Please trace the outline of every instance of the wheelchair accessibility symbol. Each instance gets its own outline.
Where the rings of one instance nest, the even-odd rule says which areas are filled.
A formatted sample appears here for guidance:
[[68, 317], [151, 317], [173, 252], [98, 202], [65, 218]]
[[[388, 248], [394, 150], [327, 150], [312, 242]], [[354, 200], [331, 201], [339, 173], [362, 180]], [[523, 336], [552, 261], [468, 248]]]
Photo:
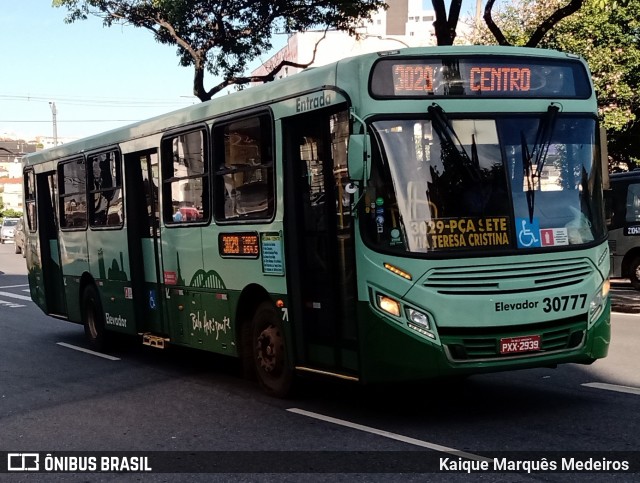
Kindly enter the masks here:
[[157, 308], [157, 304], [156, 299], [157, 299], [156, 292], [155, 290], [149, 290], [149, 308], [152, 309], [152, 310]]
[[534, 219], [532, 223], [526, 218], [516, 218], [516, 225], [518, 228], [518, 248], [524, 248], [541, 247], [541, 241], [539, 223], [538, 219]]

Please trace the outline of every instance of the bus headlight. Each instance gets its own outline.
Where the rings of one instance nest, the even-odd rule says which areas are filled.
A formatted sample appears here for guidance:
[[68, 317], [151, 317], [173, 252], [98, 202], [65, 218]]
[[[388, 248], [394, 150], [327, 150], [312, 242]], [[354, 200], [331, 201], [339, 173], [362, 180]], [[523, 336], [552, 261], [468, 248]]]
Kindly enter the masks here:
[[378, 294], [377, 297], [377, 304], [379, 308], [383, 311], [396, 317], [400, 317], [400, 303], [393, 299], [389, 297], [384, 295]]
[[406, 314], [409, 322], [423, 329], [430, 330], [429, 319], [427, 315], [419, 311], [412, 308], [406, 308]]
[[609, 280], [605, 280], [596, 293], [594, 294], [590, 303], [589, 312], [589, 323], [593, 323], [602, 313], [606, 304], [609, 293], [610, 288], [610, 284]]
[[428, 315], [422, 312], [412, 308], [408, 307], [406, 309], [407, 325], [410, 329], [430, 338], [435, 340], [436, 338], [433, 332], [432, 332], [430, 319]]

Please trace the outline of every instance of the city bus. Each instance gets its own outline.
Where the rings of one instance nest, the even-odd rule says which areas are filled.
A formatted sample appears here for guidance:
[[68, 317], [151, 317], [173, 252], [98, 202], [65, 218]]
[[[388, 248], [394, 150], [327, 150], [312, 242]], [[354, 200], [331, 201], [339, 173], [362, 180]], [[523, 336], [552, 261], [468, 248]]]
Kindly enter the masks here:
[[640, 171], [624, 172], [610, 174], [610, 190], [605, 192], [605, 200], [611, 258], [611, 278], [628, 278], [631, 284], [636, 290], [640, 290]]
[[24, 157], [28, 274], [32, 299], [48, 315], [84, 325], [90, 347], [103, 351], [124, 333], [157, 350], [178, 345], [235, 357], [269, 394], [285, 397], [297, 376], [314, 375], [365, 384], [419, 381], [570, 363], [589, 363], [606, 356], [610, 339], [609, 258], [602, 192], [608, 178], [594, 91], [587, 64], [578, 56], [539, 49], [470, 46], [414, 48], [360, 55]]

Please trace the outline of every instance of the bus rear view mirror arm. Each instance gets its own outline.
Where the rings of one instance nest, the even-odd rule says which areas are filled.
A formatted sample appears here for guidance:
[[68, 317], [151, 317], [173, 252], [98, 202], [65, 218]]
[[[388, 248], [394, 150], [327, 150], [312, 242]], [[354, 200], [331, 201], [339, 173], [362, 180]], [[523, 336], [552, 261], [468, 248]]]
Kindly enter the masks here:
[[349, 139], [348, 150], [348, 172], [350, 180], [357, 182], [369, 178], [371, 162], [370, 163], [371, 142], [368, 134], [352, 134]]

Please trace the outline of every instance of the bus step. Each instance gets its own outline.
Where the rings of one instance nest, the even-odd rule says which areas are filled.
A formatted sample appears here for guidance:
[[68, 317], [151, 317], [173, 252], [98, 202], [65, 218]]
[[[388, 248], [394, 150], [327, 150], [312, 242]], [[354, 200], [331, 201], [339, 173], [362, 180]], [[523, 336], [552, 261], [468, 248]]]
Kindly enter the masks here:
[[170, 340], [170, 339], [148, 333], [142, 333], [142, 341], [143, 345], [152, 347], [160, 349], [164, 349]]

